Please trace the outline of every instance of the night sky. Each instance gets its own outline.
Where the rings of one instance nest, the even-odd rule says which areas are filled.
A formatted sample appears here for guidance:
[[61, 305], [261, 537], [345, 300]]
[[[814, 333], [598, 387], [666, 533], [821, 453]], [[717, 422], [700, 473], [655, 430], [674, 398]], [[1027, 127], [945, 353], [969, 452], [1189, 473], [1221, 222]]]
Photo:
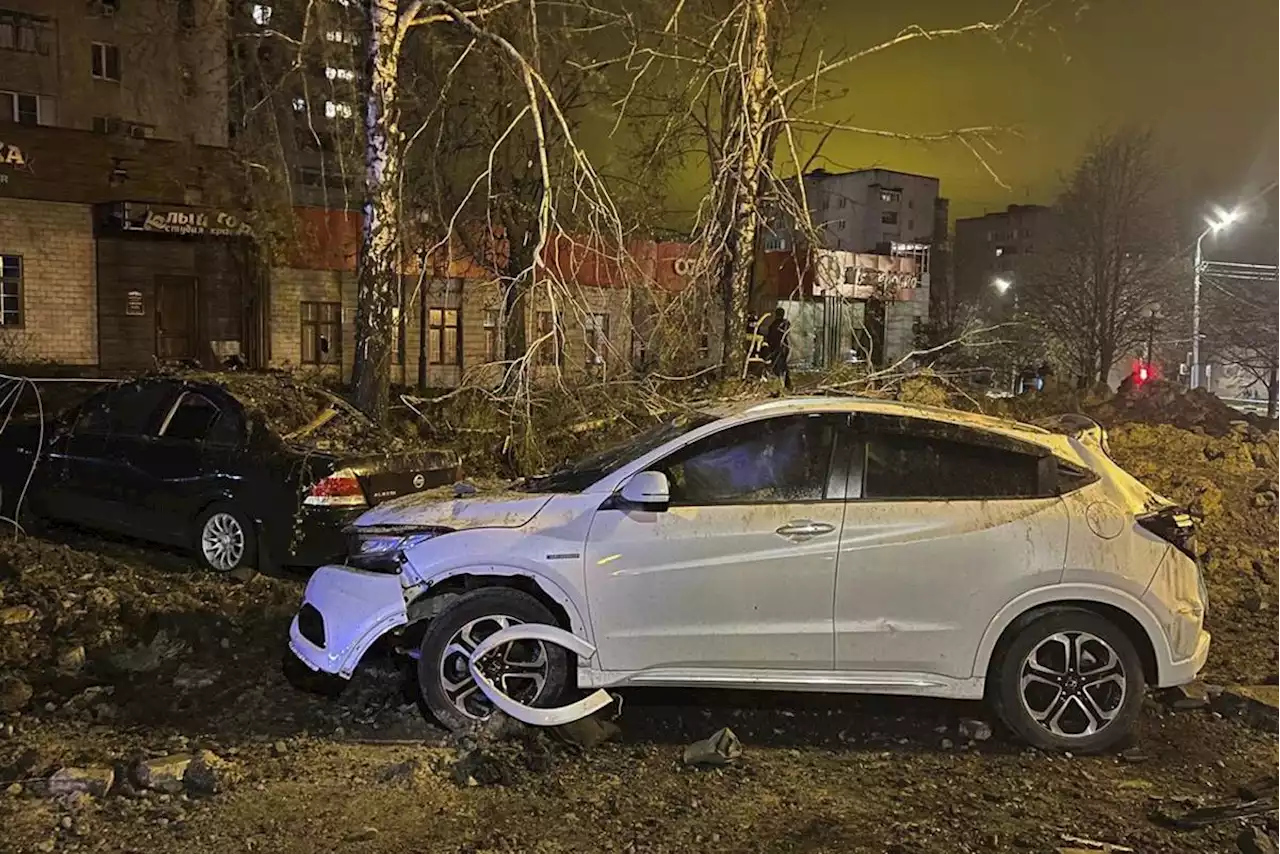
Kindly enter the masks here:
[[[1040, 22], [1024, 47], [1005, 47], [982, 35], [963, 36], [944, 42], [907, 44], [852, 65], [834, 78], [848, 94], [831, 103], [824, 118], [906, 132], [926, 132], [973, 125], [1016, 126], [1024, 136], [1003, 138], [990, 163], [1012, 190], [1000, 188], [962, 147], [953, 143], [926, 145], [843, 134], [831, 138], [823, 149], [828, 169], [876, 166], [940, 176], [943, 194], [952, 199], [952, 216], [972, 216], [1016, 202], [1051, 202], [1063, 176], [1099, 129], [1133, 124], [1154, 129], [1186, 207], [1252, 196], [1276, 179], [1277, 169], [1277, 33], [1280, 22], [1277, 0], [1098, 0], [1088, 5], [1059, 0], [1050, 20]], [[928, 27], [959, 26], [979, 19], [996, 20], [1009, 10], [1012, 0], [906, 0], [890, 3], [832, 0], [822, 22], [826, 38], [853, 51], [890, 37], [913, 22]]]

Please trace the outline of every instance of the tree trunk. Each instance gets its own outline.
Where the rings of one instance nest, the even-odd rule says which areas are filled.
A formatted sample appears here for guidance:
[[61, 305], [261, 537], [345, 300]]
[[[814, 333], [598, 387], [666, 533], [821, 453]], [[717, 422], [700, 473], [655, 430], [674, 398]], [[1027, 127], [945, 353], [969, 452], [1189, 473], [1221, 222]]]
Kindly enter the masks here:
[[743, 135], [739, 144], [737, 182], [727, 247], [728, 263], [723, 267], [724, 311], [722, 353], [723, 359], [722, 376], [736, 376], [745, 367], [746, 353], [745, 321], [749, 305], [752, 269], [755, 259], [753, 253], [758, 222], [760, 185], [766, 164], [765, 124], [769, 79], [768, 21], [770, 0], [751, 0], [749, 14], [751, 18], [752, 40], [747, 67], [744, 71], [743, 90]]
[[366, 67], [369, 84], [365, 122], [365, 195], [361, 241], [359, 250], [355, 356], [353, 378], [356, 405], [377, 422], [384, 420], [388, 406], [392, 338], [394, 331], [391, 313], [395, 296], [395, 266], [399, 237], [396, 226], [398, 172], [400, 168], [398, 145], [397, 76], [397, 0], [370, 0], [369, 13], [370, 26]]
[[1278, 367], [1273, 365], [1270, 370], [1267, 386], [1267, 417], [1274, 420], [1277, 416], [1278, 393], [1280, 393], [1280, 385], [1278, 385]]

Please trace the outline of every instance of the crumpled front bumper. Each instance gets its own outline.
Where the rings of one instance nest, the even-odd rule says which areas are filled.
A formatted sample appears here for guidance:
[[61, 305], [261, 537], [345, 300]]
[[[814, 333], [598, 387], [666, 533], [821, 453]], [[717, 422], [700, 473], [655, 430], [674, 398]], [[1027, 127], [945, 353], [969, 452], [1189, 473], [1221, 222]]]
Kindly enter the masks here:
[[294, 654], [313, 670], [350, 678], [364, 654], [375, 641], [390, 631], [407, 623], [404, 593], [399, 576], [330, 565], [317, 569], [307, 585], [299, 612], [291, 623], [289, 645]]

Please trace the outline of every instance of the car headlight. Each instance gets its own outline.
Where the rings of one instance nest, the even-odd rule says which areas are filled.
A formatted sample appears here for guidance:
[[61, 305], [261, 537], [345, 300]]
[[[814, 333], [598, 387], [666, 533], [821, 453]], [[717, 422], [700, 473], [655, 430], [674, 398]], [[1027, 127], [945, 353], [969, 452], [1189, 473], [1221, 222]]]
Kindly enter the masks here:
[[404, 552], [424, 542], [450, 532], [448, 528], [433, 528], [415, 531], [411, 533], [393, 533], [373, 531], [363, 532], [359, 528], [349, 531], [349, 539], [347, 564], [355, 568], [379, 572], [398, 573], [404, 561]]

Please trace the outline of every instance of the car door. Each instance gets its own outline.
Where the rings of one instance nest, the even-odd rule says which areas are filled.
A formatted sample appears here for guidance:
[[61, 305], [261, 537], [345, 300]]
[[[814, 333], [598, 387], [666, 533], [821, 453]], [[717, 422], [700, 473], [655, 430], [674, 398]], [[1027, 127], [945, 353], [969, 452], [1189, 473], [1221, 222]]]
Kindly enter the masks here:
[[122, 384], [99, 393], [83, 404], [66, 434], [54, 442], [48, 462], [56, 470], [42, 504], [45, 511], [58, 518], [118, 533], [137, 534], [141, 532], [140, 519], [130, 497], [136, 491], [128, 461], [130, 445], [152, 430], [161, 407], [169, 403], [173, 392], [170, 383], [153, 381]]
[[835, 595], [836, 667], [841, 670], [894, 673], [962, 679], [970, 677], [979, 640], [997, 611], [1020, 592], [1060, 581], [1065, 562], [1068, 516], [1051, 483], [1057, 466], [1042, 448], [978, 431], [926, 420], [859, 416], [841, 538]]
[[216, 395], [191, 388], [182, 388], [153, 434], [140, 437], [129, 445], [126, 455], [130, 472], [130, 503], [138, 507], [149, 538], [178, 545], [190, 543], [195, 518], [205, 502], [228, 488], [230, 460], [238, 451], [243, 431], [243, 421], [237, 409], [224, 400], [219, 404], [213, 400]]
[[602, 670], [648, 672], [652, 681], [677, 682], [764, 671], [832, 669], [832, 597], [843, 505], [844, 473], [832, 477], [840, 417], [819, 414], [780, 416], [733, 426], [695, 441], [648, 468], [665, 473], [671, 489], [670, 507], [661, 513], [614, 506], [608, 501], [593, 519], [585, 551], [589, 607]]

